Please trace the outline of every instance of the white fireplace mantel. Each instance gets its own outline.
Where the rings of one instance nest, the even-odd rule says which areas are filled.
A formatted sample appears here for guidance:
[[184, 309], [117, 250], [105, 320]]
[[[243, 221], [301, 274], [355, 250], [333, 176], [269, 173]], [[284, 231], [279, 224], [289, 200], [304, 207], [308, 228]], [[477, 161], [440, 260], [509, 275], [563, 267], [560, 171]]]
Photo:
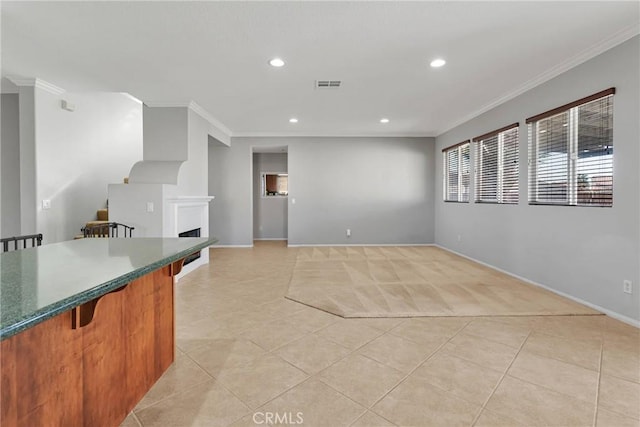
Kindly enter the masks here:
[[179, 196], [165, 199], [167, 206], [167, 211], [164, 235], [168, 237], [177, 237], [179, 233], [198, 228], [200, 228], [203, 236], [208, 236], [208, 205], [214, 198], [214, 196]]
[[[203, 237], [209, 237], [209, 204], [214, 198], [214, 196], [178, 196], [165, 199], [165, 208], [164, 237], [178, 237], [179, 233], [199, 228]], [[201, 258], [196, 260], [183, 268], [183, 271], [175, 278], [178, 280], [183, 276], [199, 266], [208, 263], [208, 249], [201, 250]]]
[[178, 197], [168, 198], [165, 200], [170, 203], [180, 204], [191, 203], [208, 203], [213, 200], [216, 196], [176, 196]]

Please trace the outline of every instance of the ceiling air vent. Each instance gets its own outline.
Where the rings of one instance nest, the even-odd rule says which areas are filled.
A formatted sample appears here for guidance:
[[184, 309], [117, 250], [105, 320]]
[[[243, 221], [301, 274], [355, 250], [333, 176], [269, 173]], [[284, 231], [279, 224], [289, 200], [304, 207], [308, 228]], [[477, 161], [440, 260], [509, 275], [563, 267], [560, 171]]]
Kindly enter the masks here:
[[341, 81], [337, 80], [316, 80], [315, 83], [315, 88], [318, 89], [338, 89], [341, 85]]

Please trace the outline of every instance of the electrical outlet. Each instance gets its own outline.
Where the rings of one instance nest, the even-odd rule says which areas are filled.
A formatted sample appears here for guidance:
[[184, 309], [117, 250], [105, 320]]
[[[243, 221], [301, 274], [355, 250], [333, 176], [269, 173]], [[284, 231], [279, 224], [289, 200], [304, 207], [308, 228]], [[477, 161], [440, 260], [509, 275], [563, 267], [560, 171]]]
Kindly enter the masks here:
[[629, 280], [624, 280], [623, 283], [623, 292], [630, 294], [632, 294], [632, 282]]
[[350, 229], [346, 229], [346, 237], [351, 237], [351, 231]]
[[457, 236], [457, 241], [460, 242], [461, 242], [462, 238], [462, 236], [460, 235]]
[[149, 214], [150, 213], [154, 212], [154, 203], [152, 202], [147, 202], [146, 205], [146, 210]]
[[42, 209], [45, 210], [50, 209], [51, 207], [51, 200], [47, 199], [43, 199], [45, 200], [42, 200]]

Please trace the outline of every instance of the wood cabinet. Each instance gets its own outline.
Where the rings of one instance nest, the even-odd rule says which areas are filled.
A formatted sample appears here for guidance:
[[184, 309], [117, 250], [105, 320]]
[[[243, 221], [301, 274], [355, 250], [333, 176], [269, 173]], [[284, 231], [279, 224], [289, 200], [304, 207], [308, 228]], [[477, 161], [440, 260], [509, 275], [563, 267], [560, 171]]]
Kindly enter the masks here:
[[0, 423], [3, 427], [16, 426], [118, 426], [174, 360], [174, 304], [172, 266], [166, 266], [139, 278], [119, 289], [74, 309], [56, 316], [0, 342]]

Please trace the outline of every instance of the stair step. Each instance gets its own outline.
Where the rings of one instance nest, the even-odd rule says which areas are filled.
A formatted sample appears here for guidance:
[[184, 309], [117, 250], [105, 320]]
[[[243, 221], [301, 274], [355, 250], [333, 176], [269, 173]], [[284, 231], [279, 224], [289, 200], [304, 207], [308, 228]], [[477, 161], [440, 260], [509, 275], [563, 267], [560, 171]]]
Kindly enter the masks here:
[[101, 209], [97, 210], [97, 220], [100, 221], [108, 221], [108, 209]]

